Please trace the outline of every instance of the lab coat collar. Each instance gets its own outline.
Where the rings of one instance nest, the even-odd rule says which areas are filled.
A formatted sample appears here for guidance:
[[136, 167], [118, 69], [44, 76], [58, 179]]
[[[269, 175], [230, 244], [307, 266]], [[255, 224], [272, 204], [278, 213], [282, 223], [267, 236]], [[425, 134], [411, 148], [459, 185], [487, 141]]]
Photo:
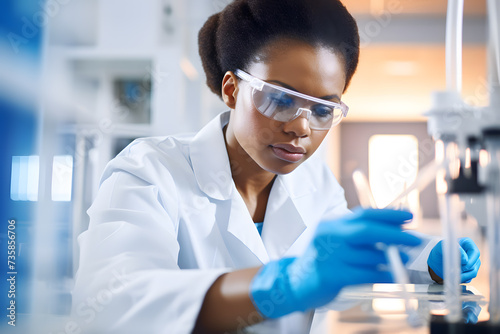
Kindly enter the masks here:
[[200, 189], [207, 195], [218, 200], [225, 200], [230, 198], [233, 188], [233, 184], [229, 160], [222, 129], [229, 121], [230, 112], [228, 111], [220, 114], [199, 131], [191, 143], [190, 148], [190, 156], [195, 176]]

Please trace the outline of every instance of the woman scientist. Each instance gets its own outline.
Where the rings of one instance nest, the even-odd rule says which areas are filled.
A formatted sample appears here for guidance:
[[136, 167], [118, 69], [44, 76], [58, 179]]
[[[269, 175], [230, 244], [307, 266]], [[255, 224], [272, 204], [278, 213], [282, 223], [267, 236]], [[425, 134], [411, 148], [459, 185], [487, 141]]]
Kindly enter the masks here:
[[[359, 53], [359, 38], [355, 21], [338, 0], [236, 0], [206, 22], [199, 34], [199, 48], [209, 87], [221, 97], [230, 110], [219, 115], [194, 136], [187, 135], [136, 140], [107, 165], [97, 197], [89, 210], [90, 226], [80, 237], [81, 258], [73, 295], [73, 318], [79, 326], [100, 333], [174, 333], [207, 332], [304, 333], [318, 331], [325, 313], [316, 309], [333, 301], [344, 286], [365, 283], [392, 282], [391, 274], [383, 268], [387, 261], [378, 244], [399, 244], [414, 282], [431, 282], [427, 264], [436, 272], [441, 272], [441, 257], [435, 243], [402, 231], [400, 225], [412, 218], [409, 212], [390, 210], [362, 210], [352, 213], [348, 210], [342, 189], [324, 162], [313, 155], [331, 127], [339, 123], [349, 110], [340, 99], [356, 69]], [[468, 238], [463, 243], [462, 281], [474, 278], [480, 265], [478, 248]]]

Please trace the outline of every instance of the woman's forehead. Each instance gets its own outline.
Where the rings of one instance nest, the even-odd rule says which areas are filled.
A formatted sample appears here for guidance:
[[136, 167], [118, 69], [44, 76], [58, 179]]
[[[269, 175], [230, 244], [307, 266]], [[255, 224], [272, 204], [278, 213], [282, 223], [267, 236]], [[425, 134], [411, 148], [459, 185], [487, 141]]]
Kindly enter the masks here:
[[256, 61], [250, 64], [248, 71], [255, 76], [265, 80], [275, 80], [283, 82], [306, 94], [309, 90], [322, 91], [327, 88], [329, 93], [323, 95], [341, 94], [345, 85], [345, 68], [343, 60], [331, 49], [320, 46], [313, 46], [307, 43], [298, 41], [292, 41], [288, 43], [278, 42], [266, 48], [265, 61]]

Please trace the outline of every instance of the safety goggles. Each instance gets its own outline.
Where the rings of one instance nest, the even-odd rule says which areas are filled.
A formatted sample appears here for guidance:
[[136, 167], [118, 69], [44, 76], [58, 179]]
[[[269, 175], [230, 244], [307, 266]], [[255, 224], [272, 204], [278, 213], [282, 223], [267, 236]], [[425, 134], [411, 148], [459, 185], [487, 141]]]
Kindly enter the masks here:
[[289, 122], [295, 119], [304, 113], [309, 122], [309, 128], [316, 130], [328, 130], [333, 126], [338, 124], [347, 114], [349, 108], [342, 102], [337, 103], [310, 96], [279, 86], [268, 83], [253, 76], [241, 70], [237, 69], [234, 74], [241, 79], [249, 83], [252, 88], [252, 97], [254, 105], [261, 114], [269, 118], [282, 122]]

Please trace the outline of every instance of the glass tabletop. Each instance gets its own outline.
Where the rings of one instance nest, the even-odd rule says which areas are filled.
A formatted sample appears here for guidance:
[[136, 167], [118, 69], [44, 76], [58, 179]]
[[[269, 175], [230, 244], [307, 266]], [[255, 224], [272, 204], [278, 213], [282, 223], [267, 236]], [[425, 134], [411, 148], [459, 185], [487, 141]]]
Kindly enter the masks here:
[[[402, 284], [375, 284], [350, 287], [343, 289], [332, 307], [337, 310], [329, 313], [329, 333], [429, 333], [431, 317], [443, 316], [447, 313], [444, 298], [444, 286], [439, 284], [411, 284], [405, 285], [410, 305], [420, 320], [418, 325], [411, 321], [406, 311]], [[481, 292], [471, 285], [461, 285], [462, 289], [461, 297], [463, 322], [471, 324], [488, 319], [487, 301]]]

